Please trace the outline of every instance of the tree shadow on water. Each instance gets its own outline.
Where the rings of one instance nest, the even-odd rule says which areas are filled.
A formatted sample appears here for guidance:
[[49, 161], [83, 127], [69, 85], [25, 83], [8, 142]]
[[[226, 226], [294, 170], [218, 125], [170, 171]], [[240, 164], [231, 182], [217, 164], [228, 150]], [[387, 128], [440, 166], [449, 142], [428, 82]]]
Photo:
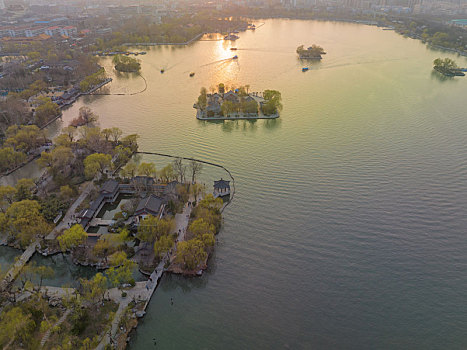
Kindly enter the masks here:
[[443, 74], [433, 69], [431, 72], [431, 76], [432, 80], [437, 80], [444, 83], [445, 82], [456, 82], [455, 77], [446, 76]]

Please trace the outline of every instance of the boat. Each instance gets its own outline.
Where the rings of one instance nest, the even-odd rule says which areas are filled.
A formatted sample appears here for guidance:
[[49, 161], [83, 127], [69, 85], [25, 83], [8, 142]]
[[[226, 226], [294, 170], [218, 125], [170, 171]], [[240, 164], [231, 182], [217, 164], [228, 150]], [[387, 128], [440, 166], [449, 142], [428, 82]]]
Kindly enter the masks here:
[[305, 72], [309, 70], [309, 68], [307, 67], [303, 67], [302, 70], [302, 72]]
[[233, 47], [232, 47], [229, 49], [234, 51], [238, 49], [234, 47]]
[[192, 72], [188, 75], [191, 77], [192, 77], [196, 74], [193, 72]]
[[238, 56], [236, 55], [231, 58], [234, 60], [238, 59]]
[[230, 34], [226, 36], [225, 35], [224, 40], [229, 40], [234, 41], [240, 38], [238, 37], [240, 36], [238, 36], [234, 34]]
[[161, 74], [162, 74], [166, 71], [163, 69], [160, 70]]

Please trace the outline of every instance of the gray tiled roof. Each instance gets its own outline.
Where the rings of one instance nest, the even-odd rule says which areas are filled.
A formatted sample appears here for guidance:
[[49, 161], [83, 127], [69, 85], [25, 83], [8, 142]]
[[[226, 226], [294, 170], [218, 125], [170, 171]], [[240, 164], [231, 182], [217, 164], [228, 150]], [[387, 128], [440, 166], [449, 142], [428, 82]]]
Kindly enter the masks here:
[[136, 215], [140, 215], [144, 213], [153, 214], [158, 214], [161, 207], [163, 203], [163, 199], [157, 196], [151, 194], [140, 201], [135, 212]]
[[219, 189], [230, 189], [230, 181], [228, 181], [221, 179], [222, 180], [214, 181], [214, 188]]
[[119, 183], [115, 180], [111, 179], [109, 180], [107, 180], [102, 186], [100, 192], [103, 193], [103, 192], [108, 193], [113, 193], [116, 189], [117, 191]]

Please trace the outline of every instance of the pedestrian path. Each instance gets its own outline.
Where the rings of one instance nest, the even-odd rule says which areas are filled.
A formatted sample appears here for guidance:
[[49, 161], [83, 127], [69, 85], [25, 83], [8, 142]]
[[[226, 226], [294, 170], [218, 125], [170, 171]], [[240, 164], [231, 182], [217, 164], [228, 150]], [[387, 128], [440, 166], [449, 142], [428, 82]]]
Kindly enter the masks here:
[[41, 341], [40, 345], [41, 349], [48, 340], [52, 331], [55, 327], [59, 326], [65, 321], [68, 316], [72, 311], [72, 309], [67, 309], [60, 319], [51, 327], [50, 327], [44, 335]]

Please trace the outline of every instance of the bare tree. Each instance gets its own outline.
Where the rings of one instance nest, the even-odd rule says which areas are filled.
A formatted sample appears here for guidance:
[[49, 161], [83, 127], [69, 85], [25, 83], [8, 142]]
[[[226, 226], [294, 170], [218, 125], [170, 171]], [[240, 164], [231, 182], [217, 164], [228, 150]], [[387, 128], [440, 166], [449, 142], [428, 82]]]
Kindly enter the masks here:
[[186, 166], [183, 164], [182, 159], [183, 158], [176, 158], [173, 162], [173, 169], [179, 180], [179, 181], [183, 183], [185, 178]]
[[198, 174], [202, 171], [203, 165], [203, 164], [195, 160], [191, 160], [189, 165], [189, 169], [191, 173], [192, 183], [193, 184], [195, 183], [195, 179]]

